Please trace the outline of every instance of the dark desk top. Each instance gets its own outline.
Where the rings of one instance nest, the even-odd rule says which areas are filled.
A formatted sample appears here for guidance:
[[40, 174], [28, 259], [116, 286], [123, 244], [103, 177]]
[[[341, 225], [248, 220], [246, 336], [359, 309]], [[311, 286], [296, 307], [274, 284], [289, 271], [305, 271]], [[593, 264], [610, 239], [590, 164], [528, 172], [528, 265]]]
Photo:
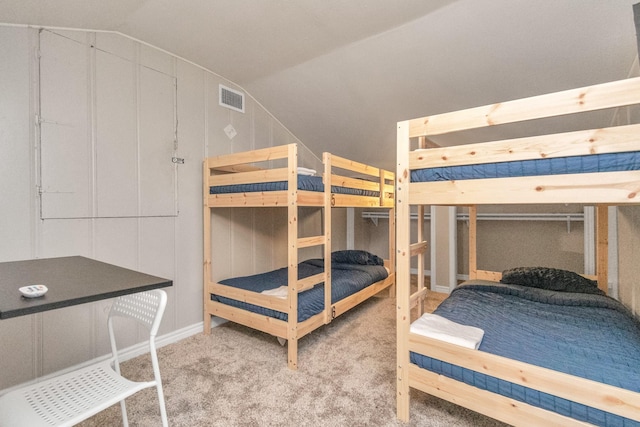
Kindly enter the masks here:
[[[0, 263], [0, 319], [4, 319], [24, 315], [95, 301], [172, 285], [173, 281], [79, 256], [50, 258]], [[30, 299], [23, 297], [17, 288], [34, 284], [44, 284], [49, 290], [44, 296]]]

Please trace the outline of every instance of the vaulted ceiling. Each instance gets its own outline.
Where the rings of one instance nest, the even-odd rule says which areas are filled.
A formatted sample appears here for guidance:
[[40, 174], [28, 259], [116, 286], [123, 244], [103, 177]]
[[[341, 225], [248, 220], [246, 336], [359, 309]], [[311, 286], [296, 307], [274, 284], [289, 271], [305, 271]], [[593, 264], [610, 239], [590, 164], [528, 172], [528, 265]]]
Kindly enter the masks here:
[[400, 120], [628, 77], [637, 54], [632, 4], [638, 0], [226, 0], [0, 0], [0, 22], [7, 23], [117, 31], [166, 50], [202, 66], [238, 84], [262, 104], [311, 149], [318, 153], [328, 150], [341, 155], [393, 169], [395, 162], [395, 123]]

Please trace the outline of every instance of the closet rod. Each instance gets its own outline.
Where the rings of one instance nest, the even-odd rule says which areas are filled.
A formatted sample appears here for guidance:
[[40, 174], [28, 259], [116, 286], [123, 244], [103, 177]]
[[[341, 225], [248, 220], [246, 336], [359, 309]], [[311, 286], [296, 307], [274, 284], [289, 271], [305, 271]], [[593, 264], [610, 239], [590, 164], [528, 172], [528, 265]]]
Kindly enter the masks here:
[[[537, 221], [584, 221], [584, 213], [579, 213], [478, 213], [476, 217], [480, 220], [489, 220], [496, 221], [500, 220]], [[364, 211], [361, 218], [370, 219], [388, 219], [388, 212], [368, 211]], [[462, 221], [468, 220], [468, 213], [457, 213], [457, 220]], [[417, 213], [411, 213], [411, 220], [417, 220], [418, 216]], [[425, 213], [424, 220], [430, 220], [430, 213]]]

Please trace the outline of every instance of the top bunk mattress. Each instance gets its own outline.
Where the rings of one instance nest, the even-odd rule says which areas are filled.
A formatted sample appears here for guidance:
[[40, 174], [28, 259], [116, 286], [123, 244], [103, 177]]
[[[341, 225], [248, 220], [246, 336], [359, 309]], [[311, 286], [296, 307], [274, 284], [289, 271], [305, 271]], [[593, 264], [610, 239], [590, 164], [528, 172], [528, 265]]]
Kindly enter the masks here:
[[589, 155], [525, 160], [519, 161], [490, 163], [418, 169], [411, 171], [411, 182], [427, 182], [478, 179], [551, 175], [589, 173], [640, 170], [640, 151], [629, 152], [609, 153]]
[[[288, 189], [288, 181], [277, 181], [275, 182], [264, 182], [256, 183], [215, 186], [210, 187], [210, 194], [246, 193], [253, 192], [284, 191]], [[320, 192], [324, 192], [324, 186], [322, 177], [318, 176], [298, 175], [298, 190]], [[339, 186], [332, 186], [331, 189], [333, 193], [354, 195], [374, 197], [379, 197], [379, 192]]]
[[[622, 304], [608, 296], [568, 292], [562, 292], [476, 280], [455, 289], [434, 313], [458, 323], [484, 329], [484, 336], [478, 350], [596, 381], [640, 393], [640, 324]], [[411, 353], [411, 361], [421, 367], [456, 379], [460, 381], [574, 418], [603, 426], [640, 426], [640, 423], [473, 371], [455, 366], [423, 355]]]

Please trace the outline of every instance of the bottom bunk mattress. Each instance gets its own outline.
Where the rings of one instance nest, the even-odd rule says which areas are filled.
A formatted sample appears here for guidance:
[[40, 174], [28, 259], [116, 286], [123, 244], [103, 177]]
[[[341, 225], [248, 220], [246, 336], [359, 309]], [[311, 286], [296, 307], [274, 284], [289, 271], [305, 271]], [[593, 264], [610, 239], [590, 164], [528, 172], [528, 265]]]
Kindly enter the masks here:
[[[478, 350], [596, 381], [640, 393], [640, 323], [621, 303], [604, 295], [569, 292], [485, 281], [470, 281], [455, 289], [434, 313], [454, 322], [483, 329], [484, 334]], [[411, 362], [423, 368], [479, 388], [496, 393], [582, 421], [601, 426], [640, 427], [640, 422], [635, 421], [499, 379], [445, 362], [412, 352], [410, 356]]]
[[[339, 261], [353, 261], [351, 262], [340, 262], [332, 261], [331, 294], [331, 300], [333, 304], [389, 276], [387, 270], [382, 264], [382, 260], [376, 256], [362, 251], [354, 251], [345, 257], [335, 259]], [[223, 280], [221, 284], [259, 293], [276, 289], [287, 285], [288, 277], [288, 268], [284, 267], [270, 272], [259, 274]], [[301, 322], [324, 310], [324, 283], [321, 283], [308, 290], [298, 294], [298, 322]], [[288, 322], [288, 317], [286, 313], [212, 294], [211, 300]], [[301, 262], [298, 266], [298, 278], [301, 279], [324, 272], [324, 259], [311, 259]]]

